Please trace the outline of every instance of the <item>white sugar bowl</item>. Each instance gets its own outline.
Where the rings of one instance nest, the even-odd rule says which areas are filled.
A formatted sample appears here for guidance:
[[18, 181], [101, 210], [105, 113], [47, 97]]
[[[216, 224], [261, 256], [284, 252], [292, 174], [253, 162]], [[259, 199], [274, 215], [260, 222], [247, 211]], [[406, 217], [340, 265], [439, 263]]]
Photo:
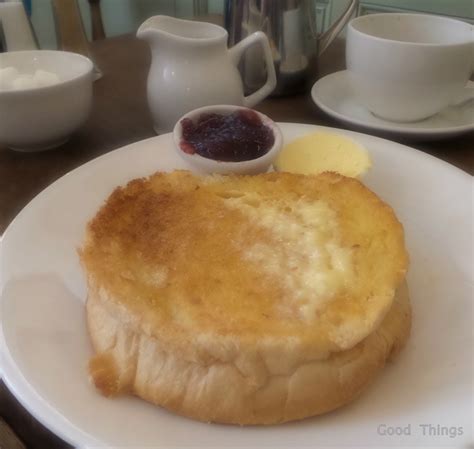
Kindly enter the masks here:
[[78, 54], [61, 51], [36, 50], [0, 53], [0, 71], [2, 78], [0, 85], [0, 147], [5, 146], [22, 151], [39, 151], [57, 147], [67, 141], [73, 132], [82, 126], [90, 114], [92, 100], [93, 64], [90, 59]]

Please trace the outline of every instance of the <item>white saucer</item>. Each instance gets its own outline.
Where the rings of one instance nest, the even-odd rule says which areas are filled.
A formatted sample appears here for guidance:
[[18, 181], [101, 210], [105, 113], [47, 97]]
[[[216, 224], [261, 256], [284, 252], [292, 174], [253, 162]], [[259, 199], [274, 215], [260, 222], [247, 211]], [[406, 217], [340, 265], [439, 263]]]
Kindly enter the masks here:
[[471, 100], [461, 105], [448, 107], [432, 117], [421, 121], [410, 123], [402, 123], [392, 122], [376, 117], [363, 106], [357, 102], [348, 79], [348, 71], [344, 70], [326, 76], [315, 83], [311, 91], [312, 100], [325, 112], [331, 116], [347, 124], [362, 127], [369, 130], [373, 130], [417, 138], [429, 139], [450, 137], [474, 130], [474, 101]]

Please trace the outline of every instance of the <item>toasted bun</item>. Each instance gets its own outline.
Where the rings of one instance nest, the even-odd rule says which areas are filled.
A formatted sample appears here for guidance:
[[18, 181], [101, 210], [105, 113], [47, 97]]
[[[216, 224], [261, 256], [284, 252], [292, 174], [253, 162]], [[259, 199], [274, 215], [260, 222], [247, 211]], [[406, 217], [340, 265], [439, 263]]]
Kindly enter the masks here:
[[316, 177], [283, 173], [254, 176], [212, 176], [200, 178], [183, 171], [133, 181], [124, 188], [117, 188], [88, 227], [81, 257], [88, 279], [89, 292], [87, 310], [90, 333], [97, 353], [89, 365], [96, 386], [108, 396], [129, 390], [147, 400], [200, 420], [246, 424], [283, 422], [329, 411], [353, 399], [383, 365], [393, 348], [403, 345], [409, 330], [409, 304], [405, 294], [394, 303], [394, 293], [404, 278], [407, 262], [402, 229], [392, 210], [359, 182], [330, 172]]

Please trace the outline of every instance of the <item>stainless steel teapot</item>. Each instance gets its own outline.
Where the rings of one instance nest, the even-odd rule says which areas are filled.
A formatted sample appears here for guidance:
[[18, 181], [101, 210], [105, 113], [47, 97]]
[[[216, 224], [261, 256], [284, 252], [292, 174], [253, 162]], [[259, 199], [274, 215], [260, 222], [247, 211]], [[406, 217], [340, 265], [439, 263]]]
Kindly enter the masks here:
[[[317, 30], [317, 2], [313, 0], [226, 0], [224, 13], [225, 27], [229, 34], [229, 45], [234, 45], [249, 35], [257, 31], [263, 31], [267, 36], [271, 46], [277, 81], [277, 86], [272, 95], [289, 94], [306, 90], [317, 77], [318, 58], [342, 29], [355, 11], [358, 4], [357, 0], [351, 0], [341, 17], [326, 31], [322, 33]], [[239, 67], [241, 71], [245, 91], [250, 92], [257, 89], [265, 83], [266, 77], [265, 59], [261, 49], [256, 47], [247, 51]]]

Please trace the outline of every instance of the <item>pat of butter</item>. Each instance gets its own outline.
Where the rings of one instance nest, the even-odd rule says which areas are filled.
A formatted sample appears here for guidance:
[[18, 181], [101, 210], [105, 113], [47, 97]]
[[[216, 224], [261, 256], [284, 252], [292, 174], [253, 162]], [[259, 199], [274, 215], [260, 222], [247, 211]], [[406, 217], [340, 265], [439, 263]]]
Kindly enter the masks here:
[[279, 154], [274, 164], [275, 170], [304, 174], [318, 174], [327, 171], [336, 172], [349, 177], [358, 177], [364, 174], [371, 166], [371, 161], [367, 150], [355, 141], [342, 135], [324, 132], [317, 132], [299, 138], [286, 145]]

